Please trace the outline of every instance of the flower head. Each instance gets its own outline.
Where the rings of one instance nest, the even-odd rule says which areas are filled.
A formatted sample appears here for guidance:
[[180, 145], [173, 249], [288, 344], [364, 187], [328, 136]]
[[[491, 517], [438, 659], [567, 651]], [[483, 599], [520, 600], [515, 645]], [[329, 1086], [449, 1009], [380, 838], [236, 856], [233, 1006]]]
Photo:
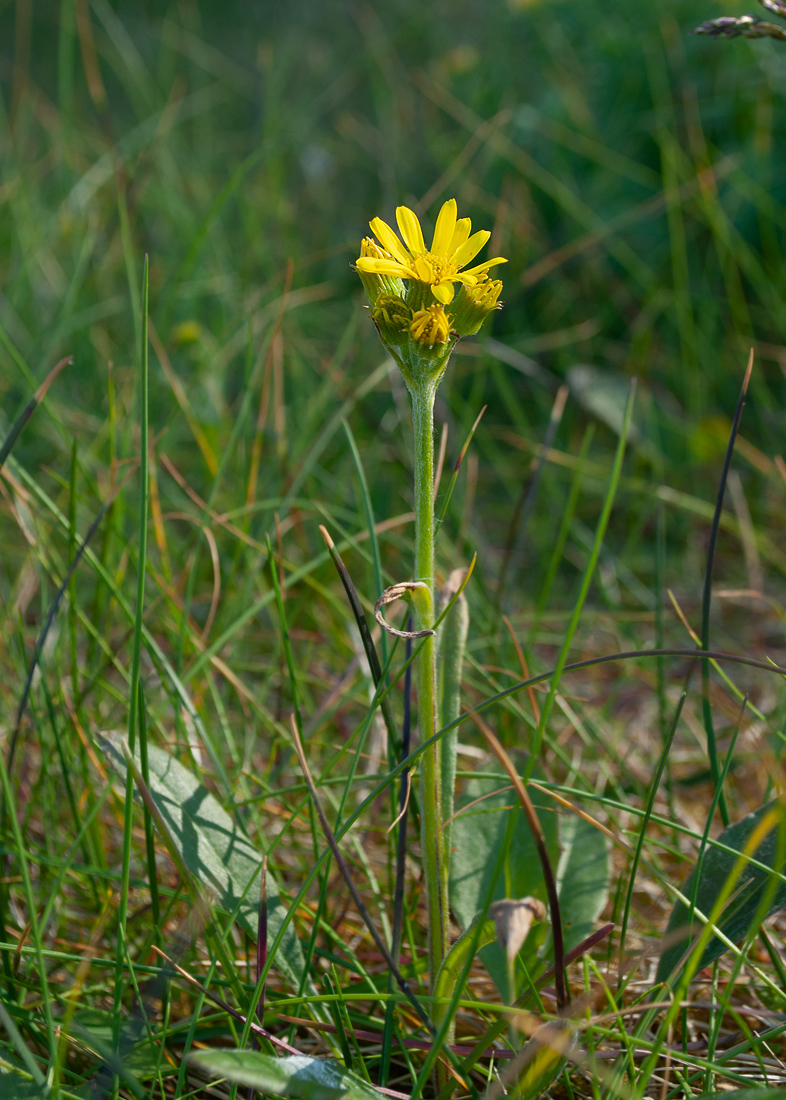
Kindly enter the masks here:
[[403, 297], [405, 288], [401, 280], [388, 274], [381, 274], [361, 267], [361, 261], [368, 258], [376, 260], [385, 259], [387, 255], [376, 243], [373, 239], [366, 237], [361, 243], [361, 255], [357, 265], [358, 272], [369, 300], [373, 307], [381, 296], [392, 296]]
[[453, 300], [456, 282], [472, 288], [492, 266], [507, 262], [503, 257], [497, 257], [462, 271], [490, 239], [490, 233], [484, 230], [471, 234], [470, 218], [457, 219], [457, 205], [454, 198], [443, 204], [438, 217], [430, 249], [426, 248], [420, 223], [412, 210], [403, 206], [397, 207], [396, 218], [403, 242], [381, 218], [374, 218], [369, 224], [382, 248], [378, 248], [368, 238], [364, 241], [356, 267], [365, 284], [365, 276], [383, 276], [409, 280], [429, 288], [430, 295], [444, 306]]
[[476, 334], [488, 315], [495, 310], [501, 308], [501, 304], [498, 300], [502, 289], [502, 281], [490, 279], [484, 272], [478, 279], [474, 286], [462, 286], [452, 306], [454, 330], [461, 336]]
[[407, 306], [402, 297], [394, 294], [381, 294], [371, 308], [371, 313], [381, 337], [388, 343], [399, 344], [409, 331], [412, 320], [412, 310]]
[[446, 314], [441, 304], [433, 304], [428, 307], [415, 312], [410, 325], [410, 331], [415, 340], [420, 344], [432, 349], [435, 344], [443, 344], [447, 342], [451, 331], [451, 317]]

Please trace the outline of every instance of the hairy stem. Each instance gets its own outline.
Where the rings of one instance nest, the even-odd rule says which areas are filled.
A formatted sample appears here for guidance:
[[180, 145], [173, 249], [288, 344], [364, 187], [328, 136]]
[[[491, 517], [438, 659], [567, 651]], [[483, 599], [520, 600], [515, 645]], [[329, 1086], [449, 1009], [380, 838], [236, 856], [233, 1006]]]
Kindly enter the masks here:
[[[443, 831], [441, 744], [437, 742], [424, 754], [421, 769], [421, 835], [427, 895], [429, 938], [429, 971], [432, 987], [441, 964], [449, 948], [449, 914], [447, 853]], [[434, 621], [434, 516], [433, 493], [434, 468], [433, 413], [437, 381], [432, 378], [421, 378], [411, 385], [415, 450], [415, 579], [428, 585], [430, 596], [413, 601], [416, 630], [431, 629]], [[417, 667], [418, 715], [421, 740], [426, 740], [436, 733], [438, 726], [436, 659], [436, 637], [430, 636], [423, 644]]]

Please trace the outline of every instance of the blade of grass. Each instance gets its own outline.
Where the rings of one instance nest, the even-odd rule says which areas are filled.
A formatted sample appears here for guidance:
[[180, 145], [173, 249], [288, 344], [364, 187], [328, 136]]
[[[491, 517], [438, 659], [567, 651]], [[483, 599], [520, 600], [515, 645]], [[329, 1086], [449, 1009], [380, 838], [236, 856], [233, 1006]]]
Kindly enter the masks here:
[[[137, 709], [139, 701], [140, 673], [147, 551], [149, 492], [148, 464], [149, 460], [148, 421], [149, 385], [148, 336], [149, 284], [149, 258], [145, 255], [142, 288], [142, 318], [140, 372], [140, 506], [138, 533], [137, 579], [137, 593], [133, 640], [128, 719], [128, 741], [132, 756], [137, 732]], [[133, 810], [133, 776], [129, 767], [126, 780], [121, 880], [118, 916], [115, 979], [112, 1022], [112, 1049], [117, 1055], [119, 1051], [122, 999], [125, 987], [124, 968], [126, 949], [126, 926], [128, 906]], [[118, 1080], [115, 1074], [112, 1091], [117, 1094]]]
[[626, 936], [635, 884], [636, 875], [647, 829], [662, 775], [679, 722], [687, 694], [684, 690], [681, 696], [654, 776], [652, 780], [644, 815], [640, 823], [636, 850], [631, 864], [628, 887], [626, 895], [620, 932], [617, 983], [617, 996], [620, 995], [623, 979], [622, 974]]
[[41, 403], [49, 388], [61, 371], [73, 362], [73, 356], [67, 356], [58, 362], [38, 388], [33, 396], [13, 424], [0, 449], [0, 468], [4, 465], [7, 458], [23, 429], [35, 410]]
[[[677, 656], [687, 659], [699, 660], [705, 656], [722, 659], [776, 673], [782, 676], [786, 675], [786, 670], [765, 662], [739, 655], [715, 653], [705, 654], [702, 650], [667, 649], [662, 651], [648, 650], [630, 651], [593, 658], [564, 665], [563, 672], [578, 670], [619, 660], [665, 656]], [[450, 729], [463, 723], [470, 715], [467, 712], [417, 747], [376, 784], [365, 798], [341, 825], [333, 838], [335, 842], [343, 838], [374, 802], [405, 769], [410, 768], [425, 751]], [[326, 848], [306, 874], [269, 950], [268, 958], [259, 982], [266, 980], [271, 963], [298, 908], [329, 854]], [[482, 713], [509, 695], [550, 679], [555, 673], [551, 670], [514, 685], [479, 704], [474, 709], [474, 713]], [[661, 885], [685, 905], [690, 903], [665, 876], [658, 875], [656, 868], [650, 867]], [[724, 941], [728, 942], [721, 932], [713, 926], [710, 930]], [[407, 668], [417, 656], [416, 648], [412, 658], [404, 664]], [[606, 935], [611, 929], [607, 927], [601, 934]], [[259, 995], [260, 984], [258, 983], [255, 998]], [[618, 809], [628, 809], [620, 803]], [[578, 957], [569, 953], [568, 959]], [[733, 951], [734, 944], [728, 944]], [[242, 1041], [247, 1042], [247, 1034]]]
[[18, 861], [22, 879], [27, 915], [34, 947], [40, 983], [40, 993], [49, 1052], [50, 1063], [56, 1062], [58, 1046], [48, 978], [44, 957], [40, 923], [38, 917], [38, 899], [34, 890], [20, 825], [18, 812], [5, 762], [0, 753], [0, 782], [2, 786], [4, 806], [8, 812], [13, 840], [14, 854]]
[[[451, 996], [450, 1004], [446, 1007], [442, 1005], [434, 1005], [441, 1017], [440, 1027], [425, 1060], [412, 1092], [412, 1100], [418, 1100], [441, 1051], [451, 1052], [451, 1048], [445, 1046], [451, 1032], [459, 1002], [473, 963], [499, 878], [512, 840], [515, 823], [515, 814], [509, 814], [505, 836], [499, 848], [494, 866], [468, 950]], [[455, 1086], [455, 1082], [449, 1079], [444, 1087], [452, 1090]], [[468, 1077], [463, 1083], [467, 1088], [471, 1087], [471, 1081]], [[460, 1068], [455, 1072], [462, 1081]]]
[[[323, 524], [319, 529], [342, 583], [360, 634], [375, 687], [379, 686], [382, 681], [382, 669], [373, 639], [358, 595], [349, 573], [329, 533]], [[380, 704], [391, 745], [395, 745], [398, 739], [398, 733], [388, 696]], [[383, 659], [386, 664], [388, 659], [386, 652], [383, 648]]]
[[[160, 925], [160, 905], [153, 825], [148, 807], [143, 805], [145, 841], [149, 888], [155, 939], [161, 941], [162, 931]], [[150, 784], [148, 757], [146, 709], [143, 684], [140, 678], [138, 682], [138, 709], [140, 766], [141, 772], [146, 784]]]
[[445, 517], [455, 486], [463, 460], [487, 407], [485, 404], [481, 409], [472, 426], [459, 454], [439, 512], [435, 521], [435, 537]]
[[[410, 772], [405, 769], [401, 774], [400, 781], [392, 929], [391, 954], [395, 964], [399, 965], [403, 931], [407, 842], [407, 825], [410, 791]], [[386, 1085], [389, 1077], [395, 1010], [395, 1003], [391, 998], [386, 1007], [379, 1080], [381, 1085]], [[404, 677], [404, 688], [401, 757], [405, 759], [410, 753], [412, 685], [412, 663], [407, 665]], [[409, 637], [406, 641], [406, 660], [411, 661], [413, 640]], [[391, 972], [388, 981], [388, 992], [392, 993], [394, 980]], [[412, 614], [408, 618], [407, 630], [412, 631]]]
[[[708, 545], [702, 601], [702, 618], [701, 649], [709, 650], [710, 614], [712, 591], [712, 578], [717, 541], [727, 482], [743, 409], [753, 367], [754, 353], [751, 348], [748, 362], [735, 412], [724, 459]], [[702, 663], [702, 709], [710, 768], [714, 786], [718, 787], [720, 776], [714, 727], [710, 700], [710, 673], [709, 664], [705, 659]], [[729, 825], [730, 817], [725, 794], [721, 789], [719, 805], [723, 826]]]
[[[383, 590], [384, 586], [383, 582], [378, 538], [376, 530], [373, 509], [369, 489], [362, 462], [353, 433], [347, 420], [342, 418], [342, 423], [348, 442], [359, 480], [364, 511], [366, 518], [372, 555], [374, 575], [375, 591], [378, 596]], [[384, 631], [381, 637], [382, 663], [387, 661], [387, 639]]]
[[[562, 385], [556, 394], [543, 442], [532, 465], [531, 478], [523, 484], [510, 524], [498, 580], [496, 601], [498, 606], [502, 604], [508, 572], [511, 571], [510, 588], [515, 589], [516, 580], [521, 567], [521, 560], [530, 518], [536, 502], [545, 462], [545, 456], [552, 447], [560, 424], [569, 392], [568, 385]], [[511, 604], [509, 599], [504, 603]]]
[[402, 992], [412, 1006], [422, 1023], [433, 1036], [434, 1030], [427, 1014], [411, 990], [407, 981], [396, 966], [387, 946], [377, 930], [355, 885], [348, 866], [345, 861], [323, 810], [302, 748], [296, 723], [292, 715], [291, 722], [291, 732], [299, 763], [308, 787], [312, 802], [320, 821], [324, 835], [349, 890], [356, 907], [376, 946], [396, 980]]
[[137, 462], [129, 471], [126, 477], [99, 512], [87, 532], [67, 570], [65, 577], [50, 606], [46, 619], [38, 637], [18, 707], [13, 731], [9, 743], [7, 767], [10, 773], [12, 768], [19, 731], [32, 686], [35, 671], [39, 664], [44, 645], [72, 576], [77, 568], [82, 557], [88, 550], [92, 537], [117, 496], [135, 471]]
[[582, 579], [581, 585], [564, 638], [556, 668], [542, 712], [523, 778], [525, 782], [529, 779], [540, 756], [543, 737], [570, 647], [578, 627], [583, 607], [593, 579], [621, 474], [628, 432], [630, 427], [635, 396], [636, 382], [635, 377], [631, 382], [618, 443], [609, 483], [601, 514], [596, 529], [593, 548]]
[[535, 610], [529, 630], [527, 648], [530, 649], [555, 580], [568, 538], [580, 495], [586, 459], [594, 436], [595, 426], [592, 422], [587, 427], [583, 436], [568, 499], [563, 510], [560, 528], [549, 563], [545, 579], [541, 585]]

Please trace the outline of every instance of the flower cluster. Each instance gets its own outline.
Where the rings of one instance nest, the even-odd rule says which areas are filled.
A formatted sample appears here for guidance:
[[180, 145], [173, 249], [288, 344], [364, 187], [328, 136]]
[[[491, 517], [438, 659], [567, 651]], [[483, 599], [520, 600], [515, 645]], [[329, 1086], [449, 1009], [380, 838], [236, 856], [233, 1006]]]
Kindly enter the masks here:
[[486, 231], [471, 233], [470, 218], [457, 219], [457, 202], [452, 198], [444, 204], [438, 217], [431, 245], [427, 250], [418, 217], [407, 207], [397, 207], [396, 218], [401, 238], [380, 218], [374, 218], [369, 225], [377, 240], [368, 237], [363, 240], [356, 267], [370, 303], [371, 313], [383, 342], [397, 360], [446, 361], [450, 351], [458, 337], [476, 333], [488, 315], [499, 306], [502, 283], [489, 277], [489, 269], [507, 261], [502, 257], [493, 258], [470, 268], [466, 268], [488, 241], [490, 233]]

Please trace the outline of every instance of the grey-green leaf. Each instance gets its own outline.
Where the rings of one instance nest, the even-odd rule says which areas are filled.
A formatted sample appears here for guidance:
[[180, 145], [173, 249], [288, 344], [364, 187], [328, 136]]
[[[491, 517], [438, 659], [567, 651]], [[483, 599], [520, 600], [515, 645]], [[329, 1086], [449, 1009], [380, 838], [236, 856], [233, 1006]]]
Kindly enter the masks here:
[[[151, 793], [188, 869], [200, 886], [209, 891], [220, 907], [231, 914], [240, 905], [237, 922], [255, 940], [258, 926], [259, 882], [263, 853], [255, 848], [214, 796], [184, 767], [168, 753], [151, 745], [148, 754]], [[299, 986], [305, 963], [301, 945], [292, 925], [289, 925], [274, 963], [296, 990]], [[278, 932], [286, 913], [276, 882], [267, 872], [268, 935], [271, 942]], [[100, 735], [105, 756], [118, 775], [125, 781], [126, 767], [123, 751], [123, 735], [114, 730]]]
[[[567, 378], [572, 394], [587, 411], [609, 426], [617, 435], [621, 434], [629, 388], [629, 379], [622, 374], [614, 371], [585, 364], [578, 364], [568, 369]], [[628, 439], [632, 446], [637, 446], [641, 443], [642, 432], [633, 422], [628, 430]]]
[[[454, 819], [452, 830], [450, 884], [451, 906], [462, 928], [467, 929], [486, 900], [500, 847], [505, 837], [508, 817], [511, 812], [517, 815], [511, 844], [491, 900], [534, 896], [545, 902], [546, 892], [539, 859], [528, 825], [511, 790], [500, 790], [508, 784], [498, 779], [486, 778], [480, 774], [467, 782], [458, 804], [459, 809], [484, 795], [489, 796]], [[559, 856], [557, 816], [549, 799], [533, 790], [531, 795], [540, 818], [552, 864], [556, 866]], [[507, 997], [507, 966], [503, 951], [494, 943], [482, 949], [480, 955], [502, 996]], [[529, 968], [537, 962], [536, 950], [545, 935], [546, 924], [534, 927], [522, 950], [521, 956]]]
[[608, 839], [594, 826], [575, 814], [569, 814], [560, 818], [560, 839], [561, 853], [557, 877], [565, 950], [570, 951], [593, 932], [597, 920], [607, 901], [610, 871]]
[[369, 1084], [334, 1060], [314, 1058], [303, 1055], [292, 1055], [279, 1058], [248, 1050], [206, 1050], [191, 1055], [189, 1061], [215, 1078], [220, 1078], [295, 1100], [381, 1100], [381, 1094]]
[[0, 1067], [0, 1094], [4, 1100], [37, 1100], [37, 1098], [43, 1098], [47, 1095], [45, 1087], [23, 1079], [3, 1067]]
[[[751, 865], [744, 869], [729, 903], [718, 921], [718, 927], [733, 942], [743, 939], [749, 932], [768, 888], [772, 893], [765, 915], [786, 906], [786, 883], [782, 878], [786, 863], [786, 836], [779, 842], [779, 828], [774, 828], [764, 839], [754, 854], [755, 859], [778, 874], [778, 879], [762, 868]], [[702, 862], [695, 905], [704, 915], [709, 915], [720, 892], [753, 831], [778, 801], [773, 800], [721, 832], [716, 841], [732, 850], [726, 851], [709, 844]], [[676, 902], [664, 938], [666, 945], [661, 955], [656, 981], [666, 981], [680, 962], [690, 943], [700, 932], [703, 926], [696, 918], [689, 928], [689, 909], [680, 902]], [[727, 946], [714, 935], [709, 941], [702, 957], [699, 968], [706, 967], [725, 952]], [[680, 890], [688, 900], [694, 895], [695, 867]]]

